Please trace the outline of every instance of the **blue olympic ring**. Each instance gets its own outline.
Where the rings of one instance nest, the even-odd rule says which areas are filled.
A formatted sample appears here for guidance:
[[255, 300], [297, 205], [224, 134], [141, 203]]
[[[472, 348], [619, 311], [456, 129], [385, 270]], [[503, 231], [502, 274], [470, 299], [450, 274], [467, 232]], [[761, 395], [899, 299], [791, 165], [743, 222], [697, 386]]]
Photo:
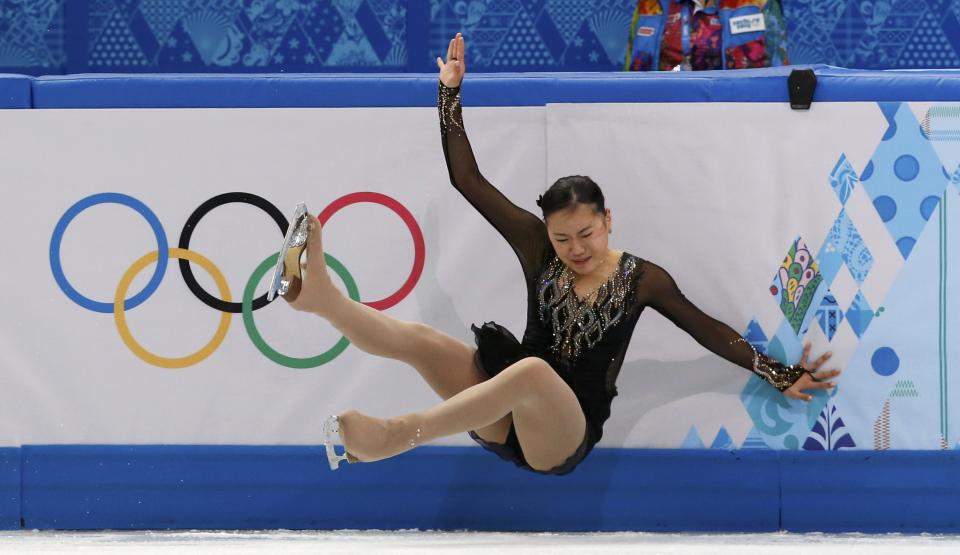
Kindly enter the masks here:
[[61, 243], [66, 229], [73, 219], [84, 210], [95, 205], [111, 203], [126, 206], [134, 210], [144, 217], [151, 227], [156, 237], [159, 256], [153, 276], [141, 292], [124, 301], [124, 308], [128, 310], [134, 308], [145, 301], [159, 286], [165, 273], [168, 261], [168, 245], [166, 235], [161, 223], [153, 211], [140, 201], [130, 196], [118, 193], [100, 193], [82, 199], [69, 208], [59, 220], [52, 235], [50, 246], [50, 263], [53, 275], [60, 289], [74, 302], [92, 311], [109, 314], [114, 312], [113, 302], [102, 302], [93, 300], [79, 293], [68, 281], [63, 271], [60, 254]]

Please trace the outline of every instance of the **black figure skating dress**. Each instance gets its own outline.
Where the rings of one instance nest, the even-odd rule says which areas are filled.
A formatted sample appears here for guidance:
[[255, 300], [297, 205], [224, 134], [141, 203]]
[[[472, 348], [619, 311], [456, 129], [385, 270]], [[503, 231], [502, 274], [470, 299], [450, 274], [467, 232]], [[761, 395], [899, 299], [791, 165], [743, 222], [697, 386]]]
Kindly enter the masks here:
[[[715, 354], [752, 371], [781, 391], [790, 387], [805, 371], [800, 365], [786, 366], [756, 351], [730, 327], [702, 312], [683, 295], [670, 275], [661, 266], [624, 252], [615, 273], [587, 299], [581, 300], [573, 290], [574, 275], [556, 256], [542, 219], [516, 206], [481, 175], [465, 132], [458, 88], [450, 89], [440, 84], [439, 107], [442, 143], [452, 184], [509, 243], [522, 264], [527, 293], [527, 326], [520, 342], [508, 330], [492, 322], [473, 328], [477, 341], [476, 364], [491, 377], [525, 357], [543, 358], [570, 387], [581, 404], [586, 421], [586, 435], [580, 448], [565, 462], [547, 473], [560, 474], [571, 472], [601, 438], [604, 422], [608, 419], [613, 398], [617, 395], [616, 380], [636, 323], [645, 307], [651, 306]], [[512, 426], [505, 444], [491, 444], [470, 433], [482, 446], [531, 471]]]

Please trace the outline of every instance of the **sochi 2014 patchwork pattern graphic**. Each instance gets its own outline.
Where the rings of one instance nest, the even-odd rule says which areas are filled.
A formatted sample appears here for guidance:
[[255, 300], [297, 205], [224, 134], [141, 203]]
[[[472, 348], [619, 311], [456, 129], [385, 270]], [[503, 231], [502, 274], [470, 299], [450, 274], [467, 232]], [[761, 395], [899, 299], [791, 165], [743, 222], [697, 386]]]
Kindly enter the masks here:
[[[520, 69], [531, 71], [616, 71], [622, 68], [635, 1], [617, 0], [347, 0], [71, 0], [69, 15], [65, 19], [65, 0], [0, 0], [0, 68], [30, 68], [47, 73], [86, 71], [148, 70], [153, 71], [335, 71], [346, 68], [383, 68], [390, 71], [433, 71], [433, 57], [443, 53], [450, 36], [461, 31], [470, 39], [472, 70], [485, 71]], [[788, 32], [787, 47], [792, 63], [821, 63], [850, 68], [943, 68], [960, 66], [960, 0], [802, 0], [781, 3]]]
[[778, 328], [766, 331], [756, 320], [749, 322], [744, 337], [758, 349], [788, 363], [798, 361], [807, 332], [821, 334], [829, 345], [842, 341], [856, 346], [852, 356], [844, 365], [844, 375], [834, 392], [817, 394], [810, 403], [792, 403], [753, 375], [741, 392], [741, 400], [754, 425], [740, 448], [835, 450], [840, 449], [943, 449], [959, 447], [960, 419], [950, 408], [951, 392], [960, 391], [958, 377], [950, 373], [951, 362], [960, 359], [960, 307], [958, 258], [960, 243], [960, 106], [940, 105], [924, 108], [902, 103], [882, 103], [877, 108], [888, 124], [870, 160], [858, 174], [842, 152], [831, 174], [823, 180], [836, 193], [838, 214], [823, 243], [814, 252], [800, 236], [790, 245], [769, 289], [784, 315]]
[[401, 68], [407, 65], [405, 3], [394, 0], [331, 0], [321, 1], [275, 0], [144, 0], [137, 2], [98, 0], [91, 3], [88, 27], [90, 69], [102, 71], [117, 67], [147, 67], [170, 71], [198, 71], [221, 68], [248, 69], [321, 70], [328, 68], [370, 67]]
[[34, 68], [45, 73], [61, 73], [65, 62], [64, 37], [64, 19], [63, 4], [65, 0], [0, 0], [0, 68]]

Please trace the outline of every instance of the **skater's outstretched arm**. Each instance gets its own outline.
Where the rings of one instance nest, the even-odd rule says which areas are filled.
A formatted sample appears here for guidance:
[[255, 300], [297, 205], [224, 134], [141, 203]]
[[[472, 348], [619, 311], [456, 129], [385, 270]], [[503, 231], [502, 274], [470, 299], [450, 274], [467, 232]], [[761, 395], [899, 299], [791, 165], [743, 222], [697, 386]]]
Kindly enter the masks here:
[[463, 37], [459, 33], [449, 44], [446, 61], [438, 57], [437, 63], [440, 69], [439, 98], [438, 102], [443, 150], [452, 184], [510, 244], [520, 259], [525, 275], [529, 281], [539, 268], [549, 243], [544, 222], [537, 216], [515, 205], [483, 177], [479, 169], [464, 128], [460, 99], [460, 87], [465, 71], [465, 49]]
[[806, 345], [800, 362], [789, 366], [757, 351], [729, 326], [707, 315], [685, 297], [669, 274], [662, 267], [647, 261], [638, 282], [637, 293], [639, 302], [654, 308], [691, 336], [707, 349], [733, 363], [750, 370], [792, 399], [810, 400], [811, 396], [803, 391], [817, 389], [831, 389], [835, 384], [829, 380], [840, 374], [840, 370], [817, 371], [832, 356], [828, 352], [812, 362], [808, 361], [810, 345]]

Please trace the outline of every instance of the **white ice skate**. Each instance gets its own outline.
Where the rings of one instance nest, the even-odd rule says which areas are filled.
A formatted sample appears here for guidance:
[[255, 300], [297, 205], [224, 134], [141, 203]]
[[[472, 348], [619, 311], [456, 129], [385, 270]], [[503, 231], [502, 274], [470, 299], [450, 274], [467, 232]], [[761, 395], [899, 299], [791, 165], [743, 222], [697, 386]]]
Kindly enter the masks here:
[[323, 423], [322, 428], [322, 441], [324, 445], [328, 462], [331, 470], [337, 470], [341, 461], [353, 462], [356, 460], [348, 454], [345, 449], [342, 454], [337, 454], [335, 445], [344, 445], [339, 432], [340, 427], [339, 416], [333, 415], [327, 418]]
[[268, 301], [272, 301], [277, 295], [284, 296], [290, 301], [294, 300], [299, 293], [302, 279], [300, 263], [300, 259], [306, 246], [309, 220], [306, 204], [301, 202], [296, 205], [294, 214], [283, 241], [267, 295]]

